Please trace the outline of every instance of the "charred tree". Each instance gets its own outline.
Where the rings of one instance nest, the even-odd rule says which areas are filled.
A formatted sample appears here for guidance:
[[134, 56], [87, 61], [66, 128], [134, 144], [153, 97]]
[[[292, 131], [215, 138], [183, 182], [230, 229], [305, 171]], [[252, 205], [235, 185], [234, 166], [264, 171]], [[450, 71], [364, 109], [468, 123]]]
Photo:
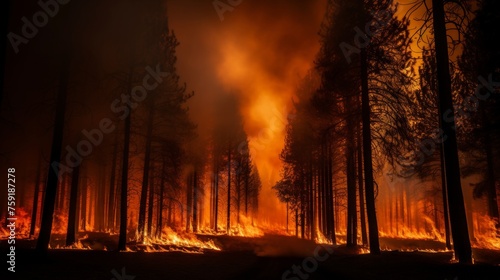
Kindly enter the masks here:
[[[127, 234], [127, 213], [128, 209], [127, 205], [128, 197], [128, 178], [129, 158], [129, 154], [131, 127], [131, 122], [132, 114], [130, 106], [127, 106], [128, 112], [125, 119], [124, 129], [123, 152], [122, 158], [121, 183], [120, 198], [120, 228], [119, 235], [118, 250], [122, 251], [126, 250]], [[128, 74], [128, 78], [127, 93], [131, 91], [132, 87], [133, 72], [133, 68], [132, 66]]]
[[375, 205], [374, 179], [373, 174], [371, 138], [371, 113], [368, 84], [368, 65], [366, 49], [362, 49], [360, 63], [361, 74], [362, 102], [362, 129], [363, 133], [362, 137], [363, 143], [363, 153], [365, 182], [365, 195], [369, 232], [370, 254], [380, 254], [380, 250], [377, 219]]
[[229, 235], [230, 232], [230, 219], [231, 211], [230, 213], [231, 205], [231, 153], [232, 153], [231, 149], [231, 145], [229, 145], [228, 152], [228, 164], [227, 168], [228, 168], [227, 188], [227, 221], [226, 230]]
[[444, 1], [440, 0], [432, 0], [434, 37], [436, 49], [437, 74], [440, 112], [446, 115], [446, 119], [441, 120], [441, 128], [444, 134], [447, 138], [443, 143], [445, 170], [451, 229], [455, 253], [460, 263], [472, 263], [472, 253], [468, 230], [463, 196], [461, 184], [459, 160], [455, 125], [449, 64], [448, 46], [444, 7]]
[[41, 178], [41, 171], [42, 167], [41, 156], [38, 162], [38, 166], [37, 169], [36, 174], [33, 204], [32, 211], [30, 226], [30, 232], [29, 236], [30, 238], [35, 235], [35, 231], [36, 227], [38, 210], [39, 194], [40, 190]]
[[139, 210], [138, 227], [138, 241], [143, 241], [145, 232], [146, 214], [146, 210], [147, 196], [149, 184], [149, 178], [151, 159], [151, 154], [152, 134], [153, 130], [154, 110], [154, 103], [152, 97], [149, 100], [149, 111], [147, 123], [147, 129], [146, 142], [144, 163], [142, 185], [141, 190]]
[[70, 68], [70, 53], [67, 49], [67, 53], [63, 54], [61, 65], [59, 71], [59, 84], [56, 104], [55, 123], [53, 133], [51, 150], [46, 191], [43, 206], [40, 233], [37, 241], [36, 250], [44, 254], [46, 253], [49, 245], [53, 221], [53, 217], [55, 205], [60, 171], [58, 166], [61, 158], [61, 152], [63, 140], [66, 105], [66, 101], [68, 93], [68, 87]]
[[193, 175], [193, 223], [192, 221], [193, 232], [196, 233], [198, 232], [198, 191], [199, 193], [198, 184], [198, 178], [197, 169], [195, 168]]
[[149, 187], [148, 208], [148, 219], [147, 234], [150, 238], [151, 237], [153, 236], [152, 231], [153, 222], [154, 198], [155, 179], [154, 166], [154, 162], [152, 162], [151, 165], [150, 169], [151, 174], [151, 178], [149, 181]]
[[112, 158], [109, 191], [108, 204], [107, 226], [108, 230], [113, 231], [115, 230], [115, 190], [117, 185], [116, 182], [117, 157], [118, 155], [118, 133], [115, 134]]
[[362, 245], [368, 245], [367, 231], [366, 227], [365, 208], [365, 201], [364, 203], [365, 198], [364, 194], [363, 167], [362, 144], [362, 138], [361, 136], [362, 132], [361, 127], [358, 123], [357, 136], [357, 167], [359, 195], [359, 199], [360, 219], [361, 227]]
[[73, 245], [76, 241], [77, 227], [77, 212], [78, 190], [79, 182], [80, 166], [76, 166], [72, 174], [71, 185], [69, 205], [68, 220], [67, 226], [66, 245], [67, 246]]
[[[348, 247], [352, 247], [357, 245], [357, 218], [356, 187], [356, 167], [354, 143], [355, 143], [354, 132], [355, 129], [353, 117], [348, 115], [346, 122], [347, 135], [346, 142], [346, 163], [347, 171], [346, 169], [347, 179], [347, 194], [348, 198], [347, 205], [347, 233], [346, 238]], [[352, 96], [348, 96], [346, 102], [345, 108], [348, 109], [353, 108]]]

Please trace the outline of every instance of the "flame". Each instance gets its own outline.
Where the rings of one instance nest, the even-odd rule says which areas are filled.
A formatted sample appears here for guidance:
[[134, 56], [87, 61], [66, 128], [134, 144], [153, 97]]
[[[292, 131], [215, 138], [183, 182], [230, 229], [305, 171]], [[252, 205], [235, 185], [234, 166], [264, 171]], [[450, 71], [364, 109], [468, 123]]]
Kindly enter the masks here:
[[52, 230], [51, 233], [54, 234], [66, 234], [67, 232], [68, 219], [67, 215], [63, 214], [59, 212], [56, 212], [53, 216]]
[[[196, 249], [203, 250], [204, 249], [220, 251], [221, 250], [212, 240], [204, 241], [199, 240], [194, 234], [190, 233], [179, 233], [167, 226], [163, 228], [161, 237], [150, 237], [146, 235], [141, 245], [145, 245], [145, 250], [143, 251], [150, 252], [167, 251], [176, 250], [187, 251], [181, 249], [185, 248]], [[169, 250], [165, 249], [166, 246]], [[171, 248], [176, 247], [178, 248]]]
[[251, 237], [260, 237], [264, 235], [264, 233], [260, 228], [250, 225], [243, 225], [239, 224], [236, 226], [231, 228], [229, 236], [230, 235], [234, 236]]
[[[15, 222], [16, 230], [15, 228], [16, 238], [19, 239], [26, 239], [29, 237], [31, 222], [31, 218], [27, 211], [23, 208], [17, 208], [14, 217], [16, 218]], [[1, 234], [0, 239], [7, 239], [10, 235], [10, 231], [6, 228], [2, 226], [1, 228], [0, 226], [0, 232]], [[4, 221], [7, 219], [4, 217], [2, 217], [2, 221]]]
[[318, 244], [332, 244], [332, 241], [324, 236], [322, 232], [317, 228], [316, 231], [316, 235], [315, 242]]
[[475, 223], [473, 224], [474, 230], [474, 237], [472, 240], [472, 244], [474, 247], [486, 249], [500, 250], [500, 232], [496, 228], [497, 221], [489, 216], [477, 213], [473, 213]]
[[[81, 240], [87, 239], [88, 237], [88, 235], [84, 235], [83, 237], [78, 239], [78, 241], [73, 244], [69, 246], [63, 246], [57, 245], [52, 249], [63, 250], [91, 250], [91, 248], [82, 244]], [[51, 249], [50, 243], [49, 245], [49, 249]]]

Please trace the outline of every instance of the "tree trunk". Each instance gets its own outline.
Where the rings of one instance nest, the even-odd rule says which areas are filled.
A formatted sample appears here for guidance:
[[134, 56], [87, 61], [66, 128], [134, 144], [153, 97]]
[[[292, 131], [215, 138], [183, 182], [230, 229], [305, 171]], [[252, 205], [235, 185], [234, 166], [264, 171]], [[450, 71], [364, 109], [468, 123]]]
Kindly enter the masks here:
[[66, 104], [66, 100], [68, 92], [68, 88], [70, 65], [70, 55], [68, 53], [63, 56], [62, 66], [60, 67], [58, 91], [55, 118], [55, 123], [53, 133], [50, 161], [47, 183], [42, 215], [40, 233], [37, 241], [36, 250], [44, 254], [46, 253], [49, 245], [53, 221], [53, 217], [60, 171], [58, 166], [61, 158], [61, 151], [63, 140]]
[[361, 49], [361, 73], [362, 95], [362, 124], [363, 134], [362, 138], [363, 142], [363, 154], [365, 178], [365, 186], [366, 204], [369, 232], [370, 254], [380, 254], [380, 250], [378, 228], [375, 204], [374, 182], [372, 161], [371, 132], [371, 110], [369, 102], [368, 81], [368, 65], [366, 49]]
[[298, 223], [299, 225], [298, 220], [298, 211], [296, 208], [295, 213], [295, 236], [298, 237]]
[[327, 183], [328, 199], [328, 204], [326, 205], [329, 205], [328, 209], [328, 219], [330, 223], [329, 234], [329, 236], [334, 246], [336, 243], [335, 225], [335, 221], [336, 221], [334, 213], [335, 213], [333, 193], [334, 192], [333, 181], [333, 164], [332, 153], [330, 143], [327, 147], [328, 151], [327, 156], [328, 161], [327, 162], [328, 169], [327, 170], [327, 177], [328, 185]]
[[41, 172], [42, 164], [41, 155], [40, 158], [38, 162], [38, 165], [36, 174], [36, 178], [34, 194], [33, 204], [31, 220], [29, 237], [30, 239], [33, 235], [34, 237], [36, 227], [37, 219], [38, 208], [39, 194], [39, 190], [41, 182]]
[[[346, 122], [347, 134], [346, 153], [347, 171], [346, 169], [347, 179], [347, 194], [348, 198], [347, 205], [347, 231], [346, 238], [348, 247], [352, 247], [357, 245], [357, 223], [356, 182], [356, 164], [355, 160], [354, 139], [354, 130], [353, 117], [348, 115]], [[347, 109], [352, 108], [353, 106], [352, 97], [348, 96], [345, 104]]]
[[163, 209], [164, 195], [164, 191], [165, 185], [164, 187], [165, 182], [166, 166], [165, 159], [163, 159], [162, 164], [162, 168], [160, 185], [160, 189], [158, 207], [158, 211], [157, 218], [158, 216], [157, 223], [156, 234], [157, 238], [161, 238], [162, 231], [163, 225]]
[[196, 168], [195, 168], [193, 176], [193, 225], [192, 223], [193, 229], [193, 231], [195, 234], [198, 230], [198, 181], [197, 172]]
[[218, 230], [218, 169], [216, 166], [216, 171], [214, 179], [215, 183], [215, 193], [214, 202], [215, 206], [214, 213], [214, 229], [217, 234]]
[[237, 200], [237, 205], [236, 203], [237, 209], [237, 224], [240, 224], [240, 213], [241, 195], [241, 172], [236, 172], [236, 182]]
[[245, 170], [245, 191], [245, 216], [248, 217], [248, 207], [249, 199], [248, 201], [249, 191], [249, 182], [250, 170], [249, 161], [247, 160], [245, 160], [246, 167]]
[[190, 230], [191, 221], [192, 209], [192, 194], [193, 190], [192, 186], [193, 182], [193, 177], [190, 175], [192, 174], [188, 174], [187, 178], [186, 182], [187, 180], [186, 206], [187, 206], [186, 213], [186, 232], [189, 232]]
[[358, 175], [359, 198], [360, 220], [361, 226], [362, 244], [367, 246], [368, 242], [366, 225], [365, 212], [364, 192], [363, 183], [364, 183], [363, 178], [363, 172], [362, 143], [362, 139], [361, 135], [362, 133], [360, 124], [358, 124], [357, 135], [357, 153]]
[[500, 230], [500, 219], [497, 199], [497, 195], [495, 177], [495, 168], [493, 150], [491, 140], [491, 136], [489, 130], [490, 124], [488, 119], [483, 109], [482, 111], [483, 124], [487, 128], [485, 132], [484, 138], [484, 142], [486, 154], [487, 168], [486, 173], [487, 193], [488, 209], [488, 213], [491, 218], [495, 220], [495, 226], [497, 230]]
[[146, 219], [146, 212], [147, 194], [149, 185], [149, 181], [150, 163], [152, 135], [154, 115], [154, 105], [153, 100], [154, 99], [150, 98], [149, 115], [148, 113], [147, 130], [146, 140], [145, 155], [144, 164], [142, 185], [141, 192], [139, 209], [138, 228], [138, 234], [139, 242], [143, 242]]
[[457, 143], [455, 128], [454, 113], [449, 65], [448, 47], [445, 20], [444, 1], [440, 0], [433, 0], [433, 19], [434, 35], [436, 51], [437, 71], [439, 95], [439, 104], [440, 112], [444, 113], [443, 118], [448, 112], [452, 112], [445, 117], [452, 119], [451, 121], [443, 119], [441, 123], [442, 129], [447, 138], [443, 143], [445, 163], [445, 173], [447, 185], [447, 189], [451, 229], [453, 240], [455, 254], [460, 263], [472, 264], [472, 252], [470, 243], [461, 183]]
[[227, 195], [227, 225], [226, 227], [228, 235], [230, 232], [230, 218], [231, 194], [231, 149], [229, 144], [228, 153], [228, 170]]
[[313, 168], [312, 159], [310, 159], [309, 162], [309, 166], [307, 176], [308, 174], [308, 183], [307, 181], [308, 189], [308, 204], [309, 208], [308, 213], [309, 211], [308, 219], [310, 223], [310, 238], [311, 240], [315, 240], [316, 236], [315, 237], [315, 232], [314, 211], [314, 198], [313, 177]]
[[116, 171], [118, 148], [118, 133], [115, 133], [114, 145], [113, 150], [111, 170], [110, 181], [110, 187], [108, 205], [108, 215], [107, 228], [112, 232], [114, 232], [115, 228], [115, 191]]
[[154, 203], [154, 161], [151, 165], [151, 178], [149, 184], [149, 188], [148, 209], [148, 217], [147, 234], [149, 237], [153, 237], [152, 230]]
[[73, 171], [71, 183], [71, 187], [69, 205], [68, 219], [66, 241], [66, 246], [70, 246], [76, 242], [77, 226], [77, 208], [78, 192], [79, 178], [80, 170], [80, 166], [77, 166]]
[[[121, 186], [121, 190], [120, 211], [120, 230], [119, 237], [118, 250], [126, 250], [127, 232], [127, 214], [128, 206], [127, 208], [128, 192], [128, 183], [129, 153], [130, 139], [131, 123], [132, 113], [131, 109], [128, 105], [129, 112], [125, 119], [124, 132], [124, 136], [122, 162]], [[132, 84], [133, 68], [131, 68], [129, 74], [128, 82], [127, 91], [130, 92], [132, 88]]]
[[82, 181], [83, 181], [80, 188], [81, 190], [81, 216], [82, 229], [85, 233], [86, 229], [87, 219], [87, 181], [85, 176], [83, 176]]

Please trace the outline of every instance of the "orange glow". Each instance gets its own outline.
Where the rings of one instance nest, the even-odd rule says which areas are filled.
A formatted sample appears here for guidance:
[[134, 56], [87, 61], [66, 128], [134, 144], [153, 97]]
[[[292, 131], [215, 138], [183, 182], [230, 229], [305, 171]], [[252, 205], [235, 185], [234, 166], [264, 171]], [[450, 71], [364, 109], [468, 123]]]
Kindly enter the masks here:
[[[21, 239], [30, 237], [29, 236], [31, 219], [29, 214], [22, 208], [17, 208], [15, 218], [17, 219], [15, 220], [16, 230], [15, 228], [16, 238]], [[6, 239], [10, 236], [10, 231], [6, 228], [4, 227], [0, 227], [0, 239]], [[3, 217], [2, 220], [5, 220], [5, 217]]]
[[[188, 248], [207, 249], [220, 251], [220, 248], [216, 246], [212, 240], [204, 242], [197, 239], [195, 235], [190, 233], [179, 233], [175, 231], [168, 227], [163, 227], [162, 234], [161, 238], [154, 238], [146, 237], [142, 244], [147, 246], [146, 252], [153, 252], [158, 250], [153, 249], [152, 246], [156, 245], [160, 247], [165, 247], [173, 246], [181, 248]], [[163, 248], [159, 250], [166, 250]]]
[[500, 250], [500, 237], [499, 239], [500, 234], [495, 227], [496, 221], [488, 216], [477, 213], [473, 213], [474, 221], [475, 221], [473, 226], [474, 230], [474, 237], [472, 241], [472, 246], [479, 248], [491, 249], [496, 250]]
[[313, 66], [314, 58], [319, 49], [319, 39], [316, 35], [323, 15], [322, 9], [325, 3], [321, 3], [315, 8], [314, 22], [305, 28], [300, 22], [291, 21], [287, 18], [281, 18], [276, 14], [262, 15], [260, 11], [243, 11], [244, 7], [240, 7], [241, 16], [233, 19], [232, 24], [211, 34], [211, 41], [218, 43], [217, 66], [217, 76], [220, 82], [230, 93], [237, 95], [240, 100], [240, 111], [243, 117], [245, 130], [249, 136], [251, 155], [259, 170], [263, 186], [259, 204], [259, 218], [275, 223], [285, 224], [285, 207], [279, 202], [271, 188], [279, 178], [282, 164], [278, 158], [284, 144], [284, 131], [287, 121], [287, 115], [291, 108], [295, 89], [300, 80]]

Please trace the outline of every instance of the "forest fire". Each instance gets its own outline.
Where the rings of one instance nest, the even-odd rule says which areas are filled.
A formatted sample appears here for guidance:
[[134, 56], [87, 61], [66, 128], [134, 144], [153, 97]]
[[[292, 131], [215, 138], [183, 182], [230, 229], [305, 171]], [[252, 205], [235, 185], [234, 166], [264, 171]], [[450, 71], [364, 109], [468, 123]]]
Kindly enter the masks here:
[[[39, 5], [6, 0], [0, 4], [2, 39], [0, 46], [0, 128], [4, 136], [0, 140], [0, 170], [7, 171], [6, 191], [0, 193], [0, 248], [7, 250], [9, 270], [21, 279], [53, 279], [54, 271], [71, 279], [165, 279], [293, 279], [291, 274], [303, 279], [465, 279], [500, 273], [500, 169], [499, 44], [500, 33], [490, 26], [500, 26], [500, 2], [492, 0], [453, 1], [417, 0], [401, 8], [397, 0], [217, 1], [116, 0], [67, 3], [61, 11], [55, 0], [41, 0]], [[40, 17], [25, 21], [35, 8]]]
[[146, 237], [140, 245], [146, 245], [145, 252], [156, 252], [157, 250], [152, 248], [158, 248], [160, 251], [191, 248], [200, 249], [208, 249], [213, 250], [220, 251], [220, 248], [215, 245], [213, 241], [201, 242], [203, 241], [198, 240], [194, 234], [185, 233], [181, 234], [174, 231], [168, 227], [165, 227], [162, 231], [161, 237], [152, 238]]

